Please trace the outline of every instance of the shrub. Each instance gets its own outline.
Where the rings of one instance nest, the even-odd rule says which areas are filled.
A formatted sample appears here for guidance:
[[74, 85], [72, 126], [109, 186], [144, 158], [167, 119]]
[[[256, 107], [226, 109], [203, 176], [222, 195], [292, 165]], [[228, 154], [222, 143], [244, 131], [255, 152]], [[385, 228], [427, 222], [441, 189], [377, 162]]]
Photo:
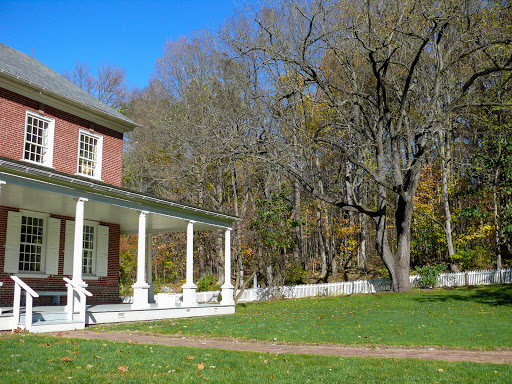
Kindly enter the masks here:
[[416, 270], [420, 276], [416, 283], [418, 287], [423, 288], [432, 288], [436, 287], [437, 283], [437, 279], [440, 274], [446, 269], [446, 265], [442, 265], [432, 266], [428, 265], [423, 267], [416, 267]]
[[197, 283], [197, 291], [200, 292], [215, 290], [214, 288], [216, 288], [215, 283], [216, 281], [214, 276], [212, 275], [204, 275]]

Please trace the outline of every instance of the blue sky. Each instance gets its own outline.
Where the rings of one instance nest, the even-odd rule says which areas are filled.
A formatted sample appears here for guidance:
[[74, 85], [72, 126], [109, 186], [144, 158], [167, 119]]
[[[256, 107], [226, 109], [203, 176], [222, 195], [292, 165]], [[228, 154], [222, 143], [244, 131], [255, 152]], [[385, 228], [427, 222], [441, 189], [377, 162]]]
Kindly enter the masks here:
[[88, 64], [93, 72], [102, 62], [119, 66], [125, 69], [129, 86], [142, 88], [147, 85], [157, 58], [163, 56], [163, 48], [167, 40], [174, 40], [181, 36], [189, 36], [194, 30], [218, 26], [234, 13], [236, 3], [240, 4], [241, 0], [196, 0], [98, 1], [94, 0], [32, 1], [0, 0], [0, 42], [29, 55], [33, 55], [37, 59], [59, 73], [71, 70], [75, 62]]

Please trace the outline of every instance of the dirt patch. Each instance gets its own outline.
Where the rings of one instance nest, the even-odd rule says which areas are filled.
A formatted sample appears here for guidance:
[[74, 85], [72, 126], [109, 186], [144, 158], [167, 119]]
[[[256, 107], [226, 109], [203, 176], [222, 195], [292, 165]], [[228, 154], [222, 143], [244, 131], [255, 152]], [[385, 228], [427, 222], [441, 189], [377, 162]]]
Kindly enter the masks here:
[[495, 350], [497, 351], [455, 349], [427, 347], [390, 347], [386, 346], [376, 347], [333, 344], [307, 344], [275, 342], [275, 343], [229, 339], [185, 337], [170, 336], [166, 335], [119, 332], [100, 333], [88, 330], [72, 331], [58, 332], [50, 334], [59, 337], [93, 339], [144, 344], [155, 344], [169, 346], [179, 346], [255, 352], [280, 354], [284, 353], [295, 354], [309, 354], [352, 357], [399, 358], [412, 358], [428, 360], [463, 361], [468, 361], [480, 363], [503, 363], [512, 364], [512, 350]]

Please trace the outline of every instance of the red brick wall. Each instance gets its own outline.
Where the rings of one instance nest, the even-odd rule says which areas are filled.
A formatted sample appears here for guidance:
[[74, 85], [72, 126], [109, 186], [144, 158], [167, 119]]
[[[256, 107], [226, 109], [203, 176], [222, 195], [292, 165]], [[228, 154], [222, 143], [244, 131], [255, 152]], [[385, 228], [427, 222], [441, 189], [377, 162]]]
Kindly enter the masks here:
[[[23, 157], [23, 147], [25, 127], [25, 116], [27, 110], [37, 112], [39, 111], [39, 103], [33, 100], [4, 89], [0, 88], [0, 146], [0, 155], [20, 161]], [[90, 123], [86, 120], [49, 106], [44, 106], [44, 115], [55, 120], [53, 167], [58, 171], [64, 172], [75, 175], [77, 171], [79, 129], [90, 130]], [[123, 134], [99, 125], [95, 125], [94, 132], [103, 136], [102, 181], [106, 183], [121, 186], [122, 180], [122, 166]]]
[[[119, 303], [119, 257], [120, 235], [120, 228], [118, 224], [105, 223], [101, 222], [101, 225], [109, 226], [109, 244], [108, 267], [108, 276], [99, 278], [98, 280], [91, 280], [84, 277], [84, 281], [89, 285], [87, 289], [94, 295], [86, 300], [88, 304], [96, 304]], [[64, 258], [65, 230], [65, 224], [66, 220], [73, 220], [73, 218], [54, 215], [50, 216], [60, 219], [61, 223], [59, 259], [59, 270], [58, 275], [52, 275], [46, 278], [29, 278], [23, 277], [22, 280], [34, 290], [52, 290], [65, 291], [65, 284], [63, 277], [72, 277], [63, 274]], [[7, 219], [8, 211], [17, 211], [19, 209], [0, 206], [0, 281], [4, 283], [0, 290], [0, 306], [11, 306], [14, 292], [14, 283], [9, 274], [4, 272], [5, 245], [6, 237]], [[52, 297], [45, 296], [34, 299], [34, 305], [44, 305], [51, 304]], [[61, 305], [66, 304], [66, 298], [61, 296]]]

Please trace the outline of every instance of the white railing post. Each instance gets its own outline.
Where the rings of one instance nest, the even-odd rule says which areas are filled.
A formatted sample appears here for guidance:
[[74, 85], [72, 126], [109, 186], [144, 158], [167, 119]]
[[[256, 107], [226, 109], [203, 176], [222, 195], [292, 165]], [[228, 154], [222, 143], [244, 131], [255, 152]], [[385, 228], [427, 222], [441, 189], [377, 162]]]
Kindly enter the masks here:
[[26, 330], [30, 332], [32, 329], [32, 324], [33, 304], [33, 296], [27, 293], [26, 296], [26, 308], [25, 315], [26, 313], [25, 320], [25, 326]]
[[19, 327], [20, 317], [20, 312], [21, 292], [21, 288], [19, 284], [15, 281], [14, 290], [13, 314], [13, 323], [14, 321], [12, 328], [15, 329]]
[[67, 283], [67, 304], [65, 308], [65, 310], [67, 313], [67, 318], [69, 321], [73, 320], [74, 306], [74, 291], [72, 285], [69, 283]]
[[26, 294], [25, 328], [30, 331], [32, 327], [33, 297], [39, 297], [39, 295], [20, 279], [16, 276], [11, 276], [11, 278], [15, 283], [14, 293], [13, 314], [13, 322], [12, 326], [13, 330], [19, 327], [20, 323], [20, 313], [21, 289], [25, 290]]
[[68, 320], [73, 320], [74, 308], [74, 298], [76, 296], [79, 302], [79, 320], [85, 327], [86, 317], [86, 296], [92, 296], [92, 294], [84, 288], [77, 284], [67, 278], [62, 279], [67, 283], [68, 291], [68, 298], [71, 296], [73, 299], [71, 302], [72, 304], [67, 306], [68, 316]]

